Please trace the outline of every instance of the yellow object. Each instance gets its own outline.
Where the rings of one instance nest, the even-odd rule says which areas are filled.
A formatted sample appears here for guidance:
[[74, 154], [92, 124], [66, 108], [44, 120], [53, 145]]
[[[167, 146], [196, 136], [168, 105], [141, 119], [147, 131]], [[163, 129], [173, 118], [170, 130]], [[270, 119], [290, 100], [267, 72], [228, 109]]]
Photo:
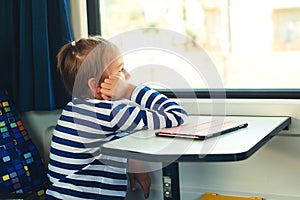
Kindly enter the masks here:
[[5, 107], [9, 106], [9, 105], [8, 101], [4, 101], [3, 103], [2, 101], [2, 105]]
[[6, 181], [10, 179], [9, 175], [5, 174], [7, 175], [2, 176], [3, 181]]
[[226, 196], [213, 193], [206, 193], [203, 195], [202, 196], [200, 200], [263, 200], [263, 198], [257, 197], [244, 197], [230, 196]]
[[44, 195], [44, 190], [42, 190], [44, 189], [40, 190], [37, 192], [38, 196], [40, 196]]

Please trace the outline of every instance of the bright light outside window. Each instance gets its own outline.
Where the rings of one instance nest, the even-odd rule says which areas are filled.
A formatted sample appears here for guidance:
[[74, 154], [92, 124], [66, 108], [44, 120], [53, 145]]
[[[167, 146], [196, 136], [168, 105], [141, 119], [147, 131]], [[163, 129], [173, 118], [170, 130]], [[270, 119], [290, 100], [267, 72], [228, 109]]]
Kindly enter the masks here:
[[[213, 62], [220, 76], [225, 88], [300, 88], [300, 0], [294, 0], [167, 0], [103, 0], [100, 7], [102, 35], [109, 38], [127, 31], [142, 28], [153, 27], [167, 29], [184, 35], [193, 40], [177, 41], [173, 42], [174, 48], [180, 47], [186, 51], [195, 54], [199, 53], [197, 45], [204, 49]], [[169, 72], [157, 66], [162, 65], [170, 67], [181, 75], [188, 76], [188, 84], [173, 81], [169, 86], [173, 88], [185, 88], [189, 86], [196, 88], [206, 88], [205, 83], [197, 77], [189, 63], [179, 57], [163, 52], [144, 50], [134, 54], [125, 55], [126, 67], [136, 73], [134, 81], [139, 82], [147, 81], [152, 82], [162, 82], [162, 80], [172, 79], [173, 74], [165, 75]], [[155, 63], [156, 67], [146, 66], [150, 63]], [[137, 70], [133, 69], [139, 66], [144, 66]]]

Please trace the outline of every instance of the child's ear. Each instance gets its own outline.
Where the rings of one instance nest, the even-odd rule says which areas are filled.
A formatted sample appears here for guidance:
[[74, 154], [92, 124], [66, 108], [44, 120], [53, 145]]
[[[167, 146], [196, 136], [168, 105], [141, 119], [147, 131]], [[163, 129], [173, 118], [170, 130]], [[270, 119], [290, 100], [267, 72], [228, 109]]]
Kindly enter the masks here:
[[98, 83], [99, 83], [96, 78], [89, 78], [88, 81], [88, 85], [91, 91], [95, 94], [101, 93], [100, 92], [100, 88]]

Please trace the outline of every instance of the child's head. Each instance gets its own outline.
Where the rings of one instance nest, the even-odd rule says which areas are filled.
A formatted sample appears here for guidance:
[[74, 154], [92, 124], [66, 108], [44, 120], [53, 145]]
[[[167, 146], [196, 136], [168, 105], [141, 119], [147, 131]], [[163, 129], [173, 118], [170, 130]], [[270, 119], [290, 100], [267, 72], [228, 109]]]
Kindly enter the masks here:
[[71, 42], [63, 46], [57, 56], [58, 62], [57, 66], [62, 78], [67, 91], [75, 97], [82, 98], [95, 98], [88, 84], [89, 78], [95, 78], [97, 86], [106, 77], [106, 68], [112, 63], [120, 56], [118, 48], [113, 44], [107, 40], [100, 37], [91, 37], [89, 38], [83, 38], [75, 42]]

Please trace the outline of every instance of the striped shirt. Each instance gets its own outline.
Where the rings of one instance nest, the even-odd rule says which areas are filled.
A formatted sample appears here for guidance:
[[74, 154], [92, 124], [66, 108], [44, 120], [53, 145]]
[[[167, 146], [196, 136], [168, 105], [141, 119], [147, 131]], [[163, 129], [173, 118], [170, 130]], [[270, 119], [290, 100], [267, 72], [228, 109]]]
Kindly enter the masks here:
[[156, 91], [146, 86], [140, 85], [135, 88], [132, 94], [130, 100], [123, 100], [111, 101], [92, 99], [83, 100], [75, 98], [70, 102], [64, 108], [54, 131], [51, 144], [50, 157], [50, 161], [48, 167], [48, 175], [50, 182], [50, 186], [46, 193], [48, 199], [115, 199], [124, 199], [126, 195], [127, 185], [127, 178], [126, 174], [127, 158], [114, 157], [101, 154], [101, 145], [116, 138], [123, 132], [130, 132], [145, 129], [155, 129], [176, 126], [182, 124], [187, 116], [186, 111], [175, 102]]

